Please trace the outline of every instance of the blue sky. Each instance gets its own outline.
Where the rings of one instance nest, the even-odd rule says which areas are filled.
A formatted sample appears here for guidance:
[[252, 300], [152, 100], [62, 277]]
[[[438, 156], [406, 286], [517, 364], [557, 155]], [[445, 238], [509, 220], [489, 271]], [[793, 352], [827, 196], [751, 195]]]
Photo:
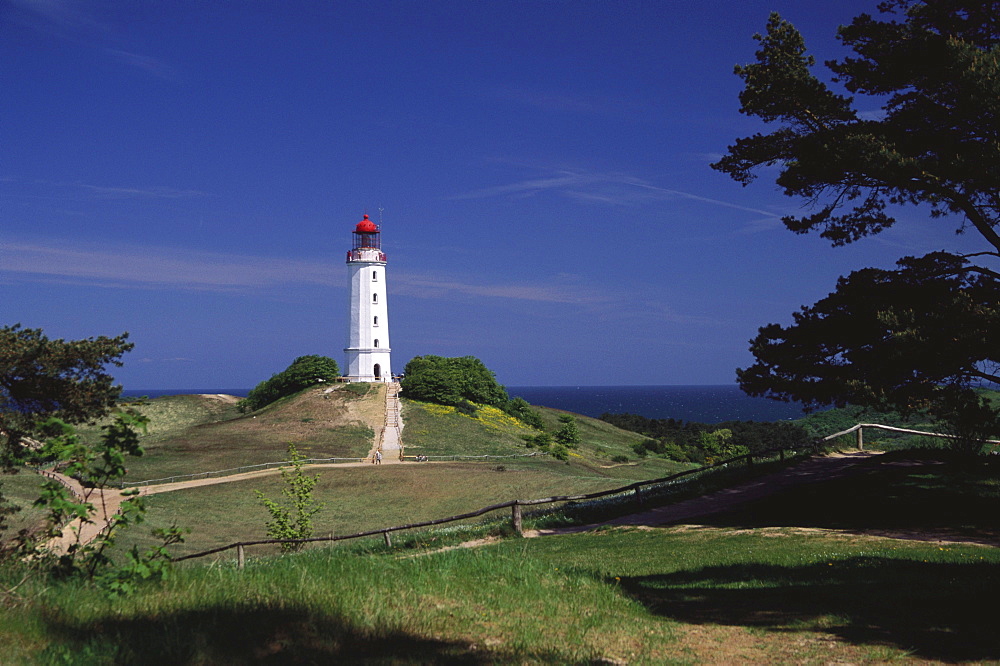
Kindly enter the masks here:
[[819, 61], [841, 55], [834, 28], [876, 3], [808, 1], [277, 2], [5, 0], [0, 15], [0, 323], [43, 328], [51, 337], [78, 338], [129, 331], [136, 347], [114, 373], [127, 389], [251, 387], [304, 354], [328, 354], [343, 364], [347, 314], [345, 254], [363, 212], [382, 219], [394, 370], [416, 355], [478, 356], [508, 385], [715, 384], [734, 382], [734, 368], [751, 363], [746, 343], [764, 323], [789, 321], [792, 311], [829, 293], [837, 277], [864, 266], [890, 266], [898, 256], [957, 246], [951, 227], [910, 209], [906, 226], [843, 249], [785, 231], [777, 219], [802, 205], [781, 195], [766, 175], [746, 189], [707, 167], [737, 138], [762, 128], [739, 113], [733, 64], [750, 62], [770, 10], [777, 10], [801, 30]]

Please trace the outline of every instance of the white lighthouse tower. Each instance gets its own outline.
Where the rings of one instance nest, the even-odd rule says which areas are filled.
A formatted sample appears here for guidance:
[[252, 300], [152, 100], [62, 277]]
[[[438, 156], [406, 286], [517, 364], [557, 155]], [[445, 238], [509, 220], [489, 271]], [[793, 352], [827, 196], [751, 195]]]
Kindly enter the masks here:
[[381, 250], [380, 228], [365, 215], [353, 232], [353, 248], [346, 253], [350, 288], [349, 324], [345, 374], [348, 380], [362, 382], [391, 382], [390, 350], [387, 310], [387, 297], [385, 273], [386, 256]]

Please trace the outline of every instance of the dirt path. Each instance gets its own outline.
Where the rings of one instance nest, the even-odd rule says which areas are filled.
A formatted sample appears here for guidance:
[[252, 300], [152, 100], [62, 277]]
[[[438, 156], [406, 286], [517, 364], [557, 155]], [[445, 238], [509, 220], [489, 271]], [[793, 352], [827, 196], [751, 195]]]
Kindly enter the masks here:
[[[738, 504], [776, 493], [793, 486], [840, 477], [851, 473], [857, 464], [875, 456], [878, 452], [860, 451], [812, 458], [786, 470], [708, 495], [595, 524], [542, 530], [526, 530], [524, 536], [528, 538], [584, 532], [610, 526], [634, 526], [655, 527], [688, 520], [696, 517], [722, 511]], [[90, 500], [96, 508], [90, 523], [73, 522], [64, 529], [62, 536], [50, 542], [49, 547], [62, 552], [77, 539], [74, 530], [81, 529], [81, 543], [87, 543], [99, 533], [117, 511], [123, 499], [120, 491], [109, 490], [102, 493], [94, 490]], [[199, 487], [235, 482], [280, 474], [280, 467], [226, 476], [159, 484], [140, 488], [141, 495], [145, 496]], [[373, 465], [370, 461], [361, 462], [308, 465], [309, 469], [361, 467]], [[67, 483], [76, 485], [79, 492], [83, 490], [75, 480], [63, 477]], [[445, 460], [421, 464], [446, 464]], [[484, 545], [473, 541], [469, 546]]]
[[50, 540], [46, 545], [47, 549], [58, 554], [65, 554], [70, 546], [75, 543], [82, 545], [89, 543], [102, 531], [108, 527], [126, 499], [121, 490], [101, 490], [84, 488], [77, 480], [63, 475], [52, 474], [59, 477], [61, 482], [69, 488], [75, 496], [93, 504], [94, 508], [87, 523], [79, 519], [72, 521], [64, 527], [60, 535]]

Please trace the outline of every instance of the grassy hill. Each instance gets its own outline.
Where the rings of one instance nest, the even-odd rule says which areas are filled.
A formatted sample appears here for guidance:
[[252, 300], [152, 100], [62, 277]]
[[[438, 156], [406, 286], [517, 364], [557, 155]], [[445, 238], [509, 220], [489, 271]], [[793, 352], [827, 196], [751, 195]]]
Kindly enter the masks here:
[[382, 427], [385, 386], [377, 386], [368, 395], [362, 396], [342, 385], [329, 392], [323, 388], [309, 389], [278, 401], [252, 414], [241, 414], [235, 408], [235, 400], [212, 395], [172, 396], [153, 400], [137, 409], [150, 418], [149, 431], [142, 439], [145, 455], [129, 461], [128, 479], [133, 481], [218, 470], [277, 461], [286, 459], [288, 444], [294, 444], [305, 457], [364, 457], [370, 449], [375, 427]]
[[[455, 515], [498, 502], [611, 489], [632, 481], [665, 476], [684, 467], [658, 458], [625, 464], [610, 459], [632, 452], [631, 445], [643, 438], [595, 419], [578, 416], [582, 442], [565, 464], [546, 456], [474, 462], [391, 465], [314, 470], [321, 478], [314, 495], [327, 506], [315, 519], [317, 534], [353, 532]], [[381, 424], [385, 387], [379, 386], [363, 397], [342, 387], [331, 393], [312, 388], [247, 416], [218, 406], [216, 396], [179, 396], [157, 399], [141, 409], [150, 416], [152, 426], [143, 441], [147, 455], [129, 462], [129, 478], [139, 480], [284, 460], [288, 441], [309, 457], [362, 456], [369, 450], [375, 428]], [[179, 553], [195, 552], [241, 540], [263, 538], [267, 513], [255, 500], [254, 490], [278, 498], [283, 481], [276, 475], [149, 496], [149, 526], [121, 540], [123, 547], [149, 544], [148, 527], [165, 527], [174, 522], [193, 530]], [[473, 417], [460, 414], [454, 408], [403, 400], [405, 454], [438, 456], [465, 455], [519, 456], [532, 452], [520, 436], [534, 432], [498, 410], [483, 407]], [[548, 427], [557, 428], [559, 411], [539, 408]]]

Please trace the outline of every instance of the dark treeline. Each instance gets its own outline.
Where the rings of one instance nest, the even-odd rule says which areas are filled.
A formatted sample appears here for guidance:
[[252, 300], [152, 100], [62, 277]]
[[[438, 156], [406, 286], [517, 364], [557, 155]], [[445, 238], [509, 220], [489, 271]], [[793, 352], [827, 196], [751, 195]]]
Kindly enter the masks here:
[[795, 423], [781, 422], [730, 421], [714, 424], [709, 424], [672, 419], [652, 419], [634, 414], [616, 414], [606, 413], [601, 416], [602, 420], [618, 427], [645, 435], [648, 439], [634, 446], [635, 453], [640, 456], [655, 454], [680, 462], [709, 464], [729, 457], [772, 449], [777, 447], [794, 448], [810, 445], [812, 439], [807, 431]]

